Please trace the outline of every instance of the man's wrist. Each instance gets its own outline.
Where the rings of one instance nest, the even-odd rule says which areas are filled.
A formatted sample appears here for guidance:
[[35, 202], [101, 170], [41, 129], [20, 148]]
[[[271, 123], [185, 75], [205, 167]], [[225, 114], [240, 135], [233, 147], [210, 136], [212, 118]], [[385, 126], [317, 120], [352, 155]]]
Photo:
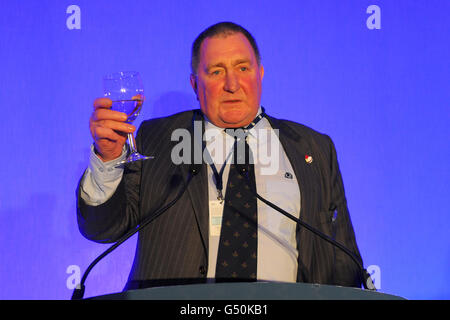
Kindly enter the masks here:
[[124, 150], [126, 151], [126, 144], [123, 146], [122, 151], [119, 155], [118, 153], [115, 157], [114, 155], [112, 156], [108, 159], [102, 156], [100, 152], [96, 149], [95, 144], [93, 144], [93, 151], [95, 154], [99, 159], [100, 160], [105, 163], [110, 161], [119, 159], [123, 154]]
[[117, 162], [118, 163], [126, 159], [127, 153], [127, 147], [128, 146], [124, 145], [121, 155], [117, 158], [109, 161], [105, 161], [96, 153], [95, 146], [91, 144], [91, 151], [90, 155], [89, 168], [93, 175], [95, 180], [100, 181], [106, 182], [113, 181], [121, 177], [123, 172], [123, 168], [117, 166]]

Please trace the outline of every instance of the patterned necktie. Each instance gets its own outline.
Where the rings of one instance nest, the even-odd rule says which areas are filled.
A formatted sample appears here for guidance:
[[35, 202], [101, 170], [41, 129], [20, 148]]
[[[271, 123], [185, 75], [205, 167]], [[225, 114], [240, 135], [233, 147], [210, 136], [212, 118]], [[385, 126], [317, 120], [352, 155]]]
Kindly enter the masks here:
[[[238, 171], [236, 165], [232, 164], [230, 167], [225, 198], [216, 268], [216, 282], [239, 281], [256, 281], [257, 272], [257, 200], [250, 190], [247, 179], [242, 176]], [[234, 147], [234, 163], [244, 164], [248, 165], [248, 177], [251, 183], [255, 186], [255, 177], [251, 151], [246, 140], [247, 140], [248, 131], [264, 116], [260, 115], [245, 129], [236, 129], [234, 133], [235, 142]], [[225, 130], [230, 134], [230, 129]]]

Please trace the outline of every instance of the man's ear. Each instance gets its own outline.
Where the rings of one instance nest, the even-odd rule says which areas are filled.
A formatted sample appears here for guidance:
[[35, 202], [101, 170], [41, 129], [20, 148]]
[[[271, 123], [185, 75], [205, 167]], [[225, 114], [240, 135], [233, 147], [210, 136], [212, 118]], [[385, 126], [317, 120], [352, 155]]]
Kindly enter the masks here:
[[193, 89], [196, 95], [197, 95], [197, 82], [196, 75], [191, 73], [190, 78], [190, 82]]

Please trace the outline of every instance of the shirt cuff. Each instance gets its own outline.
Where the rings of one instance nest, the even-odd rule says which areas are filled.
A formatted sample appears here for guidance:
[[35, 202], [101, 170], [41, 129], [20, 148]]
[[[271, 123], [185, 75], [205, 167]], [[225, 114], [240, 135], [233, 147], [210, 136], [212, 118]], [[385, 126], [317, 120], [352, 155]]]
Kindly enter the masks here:
[[127, 147], [124, 146], [121, 156], [118, 158], [104, 163], [95, 153], [93, 145], [92, 144], [89, 160], [89, 165], [81, 181], [80, 188], [80, 196], [88, 205], [95, 206], [101, 205], [111, 198], [120, 182], [123, 175], [123, 167], [116, 166], [117, 163], [126, 159], [127, 153]]
[[120, 162], [126, 159], [127, 153], [126, 143], [123, 148], [122, 153], [119, 158], [105, 162], [102, 161], [97, 155], [94, 150], [94, 146], [92, 144], [91, 147], [89, 162], [89, 166], [88, 168], [92, 174], [94, 179], [98, 182], [109, 182], [114, 181], [122, 177], [123, 171], [123, 166], [115, 166]]

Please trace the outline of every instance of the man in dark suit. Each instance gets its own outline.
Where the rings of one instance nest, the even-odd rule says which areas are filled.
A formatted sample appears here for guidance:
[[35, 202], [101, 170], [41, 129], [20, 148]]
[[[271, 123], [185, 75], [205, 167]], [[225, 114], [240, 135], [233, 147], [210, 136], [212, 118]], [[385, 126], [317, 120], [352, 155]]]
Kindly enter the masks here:
[[[261, 202], [257, 202], [253, 195], [243, 202], [245, 207], [254, 207], [253, 216], [243, 217], [237, 230], [225, 217], [231, 205], [231, 194], [238, 198], [247, 197], [251, 186], [264, 197], [348, 248], [362, 264], [348, 210], [334, 146], [329, 137], [297, 123], [276, 119], [266, 114], [260, 104], [264, 71], [256, 43], [248, 31], [234, 23], [219, 23], [203, 31], [193, 44], [191, 84], [200, 104], [200, 110], [185, 111], [171, 116], [143, 122], [137, 134], [137, 144], [141, 153], [155, 156], [154, 160], [138, 161], [119, 169], [113, 165], [126, 156], [126, 133], [134, 132], [135, 128], [125, 122], [126, 115], [110, 110], [111, 100], [99, 97], [94, 103], [94, 111], [90, 120], [90, 129], [94, 140], [90, 164], [79, 184], [77, 214], [80, 231], [86, 238], [102, 243], [113, 242], [174, 199], [190, 179], [187, 189], [176, 203], [139, 233], [138, 244], [134, 262], [126, 288], [130, 289], [172, 284], [211, 282], [216, 280], [306, 282], [361, 287], [359, 267], [343, 252]], [[245, 149], [252, 154], [255, 160], [262, 159], [261, 142], [265, 136], [261, 132], [277, 133], [269, 143], [276, 166], [269, 174], [264, 174], [264, 164], [256, 163], [250, 167], [253, 182], [237, 175], [230, 178], [236, 166], [230, 165], [226, 155], [237, 154], [237, 148], [227, 148], [219, 161], [209, 142], [200, 149], [214, 157], [212, 164], [203, 162], [198, 168], [198, 174], [192, 177], [189, 160], [180, 164], [180, 157], [185, 159], [187, 150], [183, 150], [183, 154], [174, 152], [179, 146], [173, 132], [184, 132], [196, 136], [196, 123], [200, 123], [202, 132], [214, 129], [214, 141], [234, 141], [223, 129], [246, 128]], [[224, 239], [227, 225], [235, 232], [229, 237], [240, 238], [241, 249], [232, 249], [229, 257], [225, 257], [229, 241]], [[231, 270], [228, 276], [223, 270], [230, 269], [234, 258], [245, 256], [249, 246], [253, 251], [235, 267], [244, 272]], [[236, 217], [246, 215], [246, 209], [234, 210]]]

